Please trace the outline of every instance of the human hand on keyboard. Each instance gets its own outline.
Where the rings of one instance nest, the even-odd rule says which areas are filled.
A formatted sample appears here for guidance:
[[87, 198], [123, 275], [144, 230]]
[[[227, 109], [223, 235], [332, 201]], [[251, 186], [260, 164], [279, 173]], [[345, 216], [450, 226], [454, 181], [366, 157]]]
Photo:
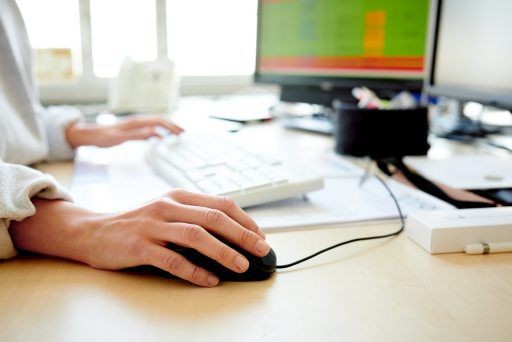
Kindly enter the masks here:
[[114, 124], [105, 126], [94, 124], [79, 122], [71, 124], [66, 130], [66, 137], [70, 145], [74, 148], [81, 146], [91, 145], [102, 147], [109, 147], [117, 145], [130, 140], [144, 140], [153, 137], [160, 137], [159, 128], [163, 128], [175, 134], [179, 134], [184, 131], [182, 128], [173, 123], [161, 116], [144, 116], [135, 116], [124, 119]]

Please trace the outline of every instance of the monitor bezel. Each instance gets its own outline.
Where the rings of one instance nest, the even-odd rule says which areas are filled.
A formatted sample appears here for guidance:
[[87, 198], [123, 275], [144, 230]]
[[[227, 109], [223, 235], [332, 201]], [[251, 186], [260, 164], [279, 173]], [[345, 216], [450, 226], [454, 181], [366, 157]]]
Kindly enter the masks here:
[[435, 83], [435, 73], [438, 38], [442, 12], [443, 0], [430, 0], [431, 2], [429, 25], [428, 44], [426, 52], [426, 61], [425, 65], [426, 71], [424, 88], [428, 95], [452, 98], [461, 101], [471, 101], [480, 103], [484, 105], [506, 109], [512, 109], [512, 95], [499, 94], [491, 91], [479, 90], [469, 87], [440, 85]]
[[346, 88], [351, 88], [359, 86], [365, 86], [377, 90], [394, 90], [398, 91], [402, 90], [421, 91], [424, 83], [424, 76], [405, 78], [367, 77], [333, 76], [303, 76], [270, 74], [262, 74], [259, 69], [261, 37], [261, 22], [262, 0], [258, 0], [257, 21], [257, 38], [254, 81], [256, 83], [265, 83], [294, 86], [316, 86], [325, 91], [331, 91], [335, 89]]

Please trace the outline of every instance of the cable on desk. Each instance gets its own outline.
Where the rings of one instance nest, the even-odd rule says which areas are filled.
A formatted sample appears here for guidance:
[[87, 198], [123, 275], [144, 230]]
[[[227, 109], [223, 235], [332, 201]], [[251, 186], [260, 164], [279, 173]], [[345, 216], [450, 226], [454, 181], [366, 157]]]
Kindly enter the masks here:
[[[275, 266], [278, 269], [282, 269], [291, 267], [304, 262], [326, 252], [341, 246], [356, 242], [363, 241], [378, 239], [381, 239], [389, 237], [396, 236], [403, 232], [405, 225], [405, 221], [403, 213], [399, 203], [396, 197], [393, 192], [383, 179], [376, 174], [372, 175], [383, 185], [393, 200], [399, 214], [400, 222], [400, 228], [396, 231], [388, 234], [372, 236], [364, 237], [357, 238], [341, 242], [321, 250], [315, 253], [304, 258], [288, 264]], [[360, 182], [360, 186], [367, 180], [370, 173], [370, 165], [371, 161], [369, 161]]]

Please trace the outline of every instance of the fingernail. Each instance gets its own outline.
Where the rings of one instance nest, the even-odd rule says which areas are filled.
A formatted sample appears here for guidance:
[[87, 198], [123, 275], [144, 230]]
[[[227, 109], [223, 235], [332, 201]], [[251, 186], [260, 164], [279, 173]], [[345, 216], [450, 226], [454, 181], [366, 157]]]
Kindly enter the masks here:
[[235, 260], [235, 264], [240, 271], [245, 271], [249, 267], [249, 263], [246, 259], [241, 256], [237, 256]]
[[265, 241], [261, 240], [259, 240], [256, 245], [256, 251], [262, 255], [267, 255], [270, 249], [270, 247]]
[[212, 286], [216, 286], [218, 284], [219, 280], [217, 277], [210, 275], [207, 278], [207, 280], [208, 284]]
[[264, 238], [267, 236], [265, 234], [260, 228], [259, 232], [260, 236], [262, 236]]

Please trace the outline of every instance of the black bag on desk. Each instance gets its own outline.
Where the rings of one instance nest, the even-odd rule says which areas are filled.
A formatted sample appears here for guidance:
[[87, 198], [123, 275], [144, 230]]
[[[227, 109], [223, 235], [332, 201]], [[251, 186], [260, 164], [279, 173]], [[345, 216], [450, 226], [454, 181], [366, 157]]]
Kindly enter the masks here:
[[359, 157], [368, 156], [374, 159], [380, 159], [386, 157], [400, 157], [408, 155], [425, 155], [430, 147], [428, 143], [428, 115], [427, 108], [423, 108], [400, 110], [389, 110], [363, 109], [351, 104], [346, 104], [334, 101], [335, 119], [336, 152]]

